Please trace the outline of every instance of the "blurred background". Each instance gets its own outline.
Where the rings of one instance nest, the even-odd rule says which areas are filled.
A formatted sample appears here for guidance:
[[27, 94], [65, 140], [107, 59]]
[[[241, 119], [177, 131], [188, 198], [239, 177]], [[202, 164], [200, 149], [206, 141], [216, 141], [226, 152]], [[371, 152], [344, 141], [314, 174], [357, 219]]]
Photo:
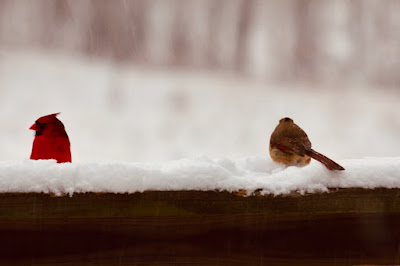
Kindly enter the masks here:
[[61, 111], [60, 119], [64, 123], [71, 140], [73, 161], [115, 160], [156, 162], [195, 156], [227, 157], [232, 158], [255, 155], [268, 157], [269, 137], [281, 117], [289, 116], [308, 133], [315, 149], [335, 159], [358, 158], [374, 156], [385, 157], [399, 156], [400, 140], [400, 118], [398, 114], [400, 95], [400, 0], [333, 0], [327, 1], [307, 0], [81, 0], [0, 0], [0, 160], [21, 160], [30, 156], [34, 132], [27, 130], [38, 117]]

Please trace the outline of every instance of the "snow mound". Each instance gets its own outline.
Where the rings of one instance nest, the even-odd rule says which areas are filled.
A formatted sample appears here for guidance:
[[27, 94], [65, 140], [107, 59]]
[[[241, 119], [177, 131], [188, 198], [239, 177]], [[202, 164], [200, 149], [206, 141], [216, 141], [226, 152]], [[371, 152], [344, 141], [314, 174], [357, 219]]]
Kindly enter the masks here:
[[332, 188], [346, 188], [355, 187], [372, 189], [380, 187], [391, 188], [400, 188], [400, 158], [369, 158], [354, 160], [341, 160], [337, 162], [345, 167], [346, 171], [330, 171], [318, 162], [314, 161], [308, 166], [302, 168], [294, 167], [284, 167], [264, 157], [250, 157], [234, 160], [221, 158], [215, 159], [203, 157], [191, 159], [185, 159], [161, 163], [96, 162], [88, 163], [72, 163], [58, 164], [53, 160], [32, 161], [32, 160], [0, 162], [0, 192], [39, 192], [60, 194], [65, 193], [69, 194], [91, 192], [132, 193], [148, 190], [165, 191], [190, 190], [219, 190], [236, 191], [242, 189], [247, 190], [248, 194], [260, 189], [262, 194], [273, 194], [277, 195], [298, 192], [302, 193], [325, 192]]

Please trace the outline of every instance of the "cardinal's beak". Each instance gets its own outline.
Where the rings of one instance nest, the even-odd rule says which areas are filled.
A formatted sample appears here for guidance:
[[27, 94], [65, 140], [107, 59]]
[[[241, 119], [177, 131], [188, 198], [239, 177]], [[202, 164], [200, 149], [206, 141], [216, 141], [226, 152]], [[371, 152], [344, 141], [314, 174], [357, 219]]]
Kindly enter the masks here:
[[35, 124], [34, 124], [29, 128], [30, 130], [39, 131], [39, 127]]

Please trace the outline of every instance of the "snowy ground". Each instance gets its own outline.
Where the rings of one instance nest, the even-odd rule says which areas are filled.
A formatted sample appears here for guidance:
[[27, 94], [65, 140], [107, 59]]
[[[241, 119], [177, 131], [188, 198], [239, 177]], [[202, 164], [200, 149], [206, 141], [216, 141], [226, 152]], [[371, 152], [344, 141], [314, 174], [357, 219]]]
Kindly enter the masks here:
[[0, 161], [29, 159], [34, 133], [27, 129], [37, 118], [50, 113], [61, 112], [60, 118], [64, 123], [71, 140], [73, 162], [83, 162], [103, 160], [118, 160], [130, 162], [163, 162], [171, 160], [201, 156], [235, 158], [252, 156], [269, 157], [267, 148], [270, 135], [280, 119], [285, 116], [290, 116], [308, 133], [314, 149], [336, 160], [369, 157], [399, 157], [400, 137], [400, 121], [398, 113], [400, 94], [376, 89], [338, 88], [325, 89], [274, 85], [217, 73], [197, 73], [192, 71], [152, 70], [129, 66], [114, 65], [107, 62], [94, 61], [48, 53], [33, 53], [5, 50], [0, 50]]
[[342, 160], [338, 162], [347, 169], [343, 171], [330, 171], [316, 161], [304, 168], [292, 167], [285, 168], [263, 157], [249, 157], [235, 160], [203, 158], [177, 160], [164, 163], [124, 163], [120, 162], [72, 163], [58, 164], [53, 160], [32, 161], [28, 160], [13, 162], [0, 162], [0, 192], [24, 192], [67, 193], [71, 195], [78, 192], [103, 192], [130, 193], [147, 190], [218, 190], [237, 191], [244, 188], [249, 194], [256, 190], [261, 189], [261, 193], [284, 194], [292, 192], [324, 192], [331, 188], [347, 188], [352, 187], [375, 188], [379, 187], [394, 188], [400, 188], [400, 158], [373, 158], [358, 160]]

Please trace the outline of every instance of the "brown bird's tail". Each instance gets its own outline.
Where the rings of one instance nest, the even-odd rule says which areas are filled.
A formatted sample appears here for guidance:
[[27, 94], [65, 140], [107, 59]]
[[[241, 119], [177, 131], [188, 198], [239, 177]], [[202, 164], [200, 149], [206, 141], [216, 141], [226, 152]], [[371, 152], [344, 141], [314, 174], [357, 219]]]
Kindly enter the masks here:
[[319, 153], [312, 149], [310, 150], [312, 151], [307, 151], [306, 154], [312, 158], [320, 162], [326, 166], [329, 170], [345, 170], [344, 168], [332, 160], [325, 156]]

